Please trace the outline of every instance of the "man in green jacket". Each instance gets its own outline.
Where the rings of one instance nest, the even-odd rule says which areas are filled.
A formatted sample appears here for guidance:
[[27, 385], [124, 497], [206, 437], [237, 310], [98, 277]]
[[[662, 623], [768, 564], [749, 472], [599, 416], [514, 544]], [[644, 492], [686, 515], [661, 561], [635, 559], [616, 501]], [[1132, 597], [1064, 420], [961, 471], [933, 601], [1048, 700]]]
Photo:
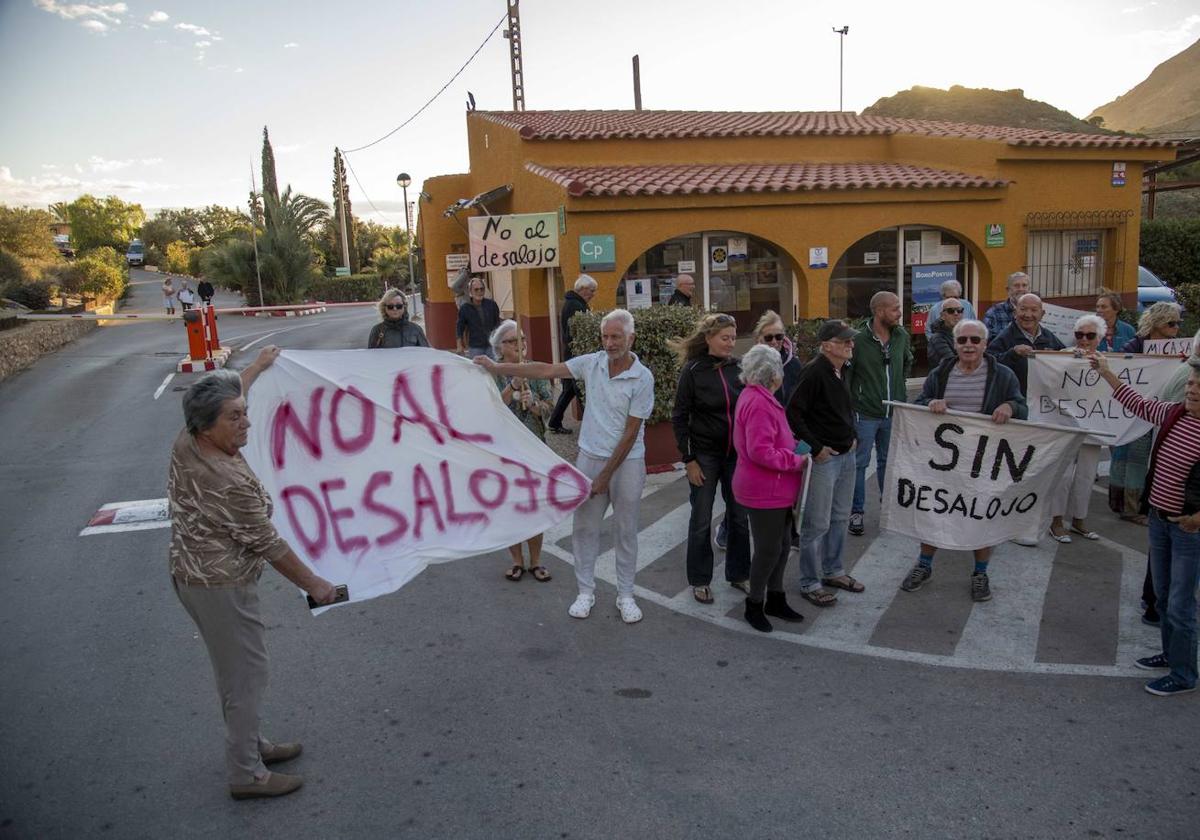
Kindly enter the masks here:
[[879, 291], [870, 300], [871, 319], [856, 336], [854, 352], [849, 370], [849, 384], [855, 412], [857, 444], [856, 459], [856, 478], [848, 529], [855, 536], [864, 534], [865, 474], [873, 448], [876, 453], [876, 476], [881, 496], [884, 488], [884, 475], [891, 429], [891, 409], [883, 401], [907, 401], [906, 380], [911, 372], [913, 360], [910, 337], [901, 324], [901, 306], [899, 298], [893, 292]]

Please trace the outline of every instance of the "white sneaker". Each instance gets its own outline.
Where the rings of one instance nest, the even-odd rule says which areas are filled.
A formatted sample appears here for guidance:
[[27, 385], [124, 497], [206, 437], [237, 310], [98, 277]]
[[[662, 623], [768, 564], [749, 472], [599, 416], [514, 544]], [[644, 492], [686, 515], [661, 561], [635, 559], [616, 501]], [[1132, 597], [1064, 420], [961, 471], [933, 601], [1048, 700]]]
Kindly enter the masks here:
[[595, 602], [595, 598], [594, 594], [580, 594], [569, 608], [568, 612], [571, 617], [579, 619], [585, 619], [589, 617], [592, 608]]
[[1020, 538], [1016, 538], [1011, 541], [1016, 544], [1025, 547], [1035, 547], [1039, 544], [1039, 540], [1032, 540]]
[[632, 596], [626, 596], [617, 598], [616, 605], [620, 611], [623, 622], [630, 624], [639, 622], [643, 618], [643, 614]]

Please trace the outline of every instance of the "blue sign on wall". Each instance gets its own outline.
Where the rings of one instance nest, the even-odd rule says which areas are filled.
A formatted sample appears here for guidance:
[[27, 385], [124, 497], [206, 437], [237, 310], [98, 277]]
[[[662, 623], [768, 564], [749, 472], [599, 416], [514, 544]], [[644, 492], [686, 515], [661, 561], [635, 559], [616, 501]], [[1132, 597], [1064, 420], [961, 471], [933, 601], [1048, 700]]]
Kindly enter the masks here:
[[915, 306], [923, 304], [933, 304], [941, 300], [940, 285], [948, 280], [957, 280], [957, 265], [933, 265], [931, 266], [912, 266], [911, 272], [912, 282], [912, 301]]

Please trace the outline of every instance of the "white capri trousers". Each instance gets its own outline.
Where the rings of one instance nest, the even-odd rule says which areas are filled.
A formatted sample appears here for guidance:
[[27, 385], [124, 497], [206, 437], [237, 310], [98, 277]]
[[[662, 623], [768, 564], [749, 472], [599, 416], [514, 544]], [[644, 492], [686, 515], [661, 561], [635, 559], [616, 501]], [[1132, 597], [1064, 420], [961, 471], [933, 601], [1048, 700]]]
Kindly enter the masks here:
[[1086, 519], [1098, 466], [1101, 456], [1102, 446], [1085, 444], [1080, 447], [1075, 463], [1068, 467], [1058, 488], [1051, 506], [1052, 515], [1063, 517], [1065, 522], [1075, 519]]
[[[637, 565], [639, 518], [641, 496], [646, 478], [644, 458], [627, 458], [615, 472], [610, 481], [608, 494], [591, 497], [574, 511], [572, 544], [575, 561], [575, 572], [580, 594], [593, 594], [595, 589], [595, 568], [603, 519], [611, 502], [613, 510], [612, 522], [618, 597], [632, 596]], [[590, 479], [595, 479], [607, 464], [608, 459], [596, 458], [579, 451], [575, 466]]]

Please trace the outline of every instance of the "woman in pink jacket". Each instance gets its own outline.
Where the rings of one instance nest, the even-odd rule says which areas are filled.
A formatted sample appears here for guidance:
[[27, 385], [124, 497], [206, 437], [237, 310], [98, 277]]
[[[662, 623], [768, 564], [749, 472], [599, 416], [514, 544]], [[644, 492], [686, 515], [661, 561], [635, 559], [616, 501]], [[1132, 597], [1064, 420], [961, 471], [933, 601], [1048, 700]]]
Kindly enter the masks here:
[[733, 479], [734, 498], [747, 510], [754, 547], [750, 573], [750, 592], [746, 600], [745, 619], [759, 632], [771, 632], [770, 616], [794, 623], [804, 618], [787, 604], [783, 583], [794, 517], [793, 508], [801, 490], [808, 457], [796, 453], [797, 444], [792, 435], [784, 410], [774, 396], [783, 379], [781, 356], [768, 345], [755, 345], [742, 358], [741, 379], [746, 385], [736, 405], [733, 436], [738, 459]]

